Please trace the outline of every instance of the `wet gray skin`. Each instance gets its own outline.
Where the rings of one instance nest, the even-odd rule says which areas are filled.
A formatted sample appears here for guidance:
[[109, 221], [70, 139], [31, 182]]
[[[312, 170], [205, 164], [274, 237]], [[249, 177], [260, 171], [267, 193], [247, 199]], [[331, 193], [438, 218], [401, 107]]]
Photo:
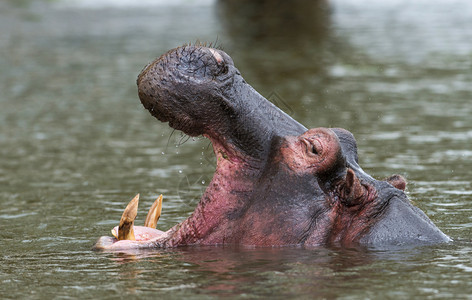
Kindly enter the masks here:
[[[400, 176], [384, 181], [376, 180], [364, 172], [358, 164], [357, 146], [353, 135], [343, 128], [309, 130], [321, 146], [309, 139], [303, 139], [306, 128], [276, 107], [258, 93], [245, 81], [229, 56], [221, 50], [196, 45], [181, 47], [171, 50], [147, 66], [138, 77], [139, 98], [144, 106], [154, 117], [191, 136], [203, 135], [211, 140], [218, 163], [214, 176], [193, 214], [184, 222], [170, 229], [160, 240], [149, 243], [149, 247], [164, 247], [197, 244], [234, 244], [264, 246], [293, 245], [315, 246], [322, 245], [360, 245], [375, 246], [431, 244], [451, 241], [448, 237], [437, 228], [423, 212], [411, 204], [404, 192], [406, 182]], [[297, 159], [309, 161], [314, 158], [321, 158], [314, 166], [293, 163]], [[301, 141], [306, 141], [306, 148], [297, 148]], [[289, 149], [306, 149], [298, 152]], [[312, 153], [308, 153], [311, 144]]]

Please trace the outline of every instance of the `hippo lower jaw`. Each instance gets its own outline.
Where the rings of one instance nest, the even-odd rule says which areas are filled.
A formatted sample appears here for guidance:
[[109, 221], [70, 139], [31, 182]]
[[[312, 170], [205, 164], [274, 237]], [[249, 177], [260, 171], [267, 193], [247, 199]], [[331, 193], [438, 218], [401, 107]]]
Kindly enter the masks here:
[[156, 229], [157, 223], [161, 214], [163, 198], [161, 194], [152, 205], [149, 211], [143, 226], [135, 226], [134, 223], [137, 214], [139, 199], [139, 193], [129, 202], [123, 213], [119, 225], [112, 229], [112, 235], [115, 237], [101, 237], [95, 244], [94, 248], [98, 250], [118, 250], [146, 248], [152, 247], [151, 243], [163, 243], [167, 237], [167, 233]]
[[[103, 236], [99, 238], [94, 246], [94, 250], [123, 251], [157, 248], [165, 248], [196, 244], [215, 245], [225, 243], [219, 234], [212, 232], [217, 228], [216, 232], [221, 232], [221, 227], [227, 222], [222, 216], [233, 208], [237, 202], [234, 192], [241, 193], [250, 192], [252, 185], [251, 179], [253, 171], [251, 166], [255, 159], [242, 153], [231, 144], [224, 145], [212, 137], [206, 136], [211, 140], [217, 163], [217, 167], [213, 178], [192, 215], [187, 219], [166, 231], [157, 230], [155, 223], [151, 229], [146, 223], [153, 213], [152, 211], [159, 199], [154, 203], [149, 212], [144, 226], [134, 226], [136, 215], [138, 195], [130, 201], [123, 213], [120, 224], [126, 219], [130, 226], [124, 229], [127, 233], [120, 233], [121, 226], [116, 226], [112, 231], [114, 237]], [[129, 236], [129, 231], [133, 231], [133, 238], [120, 238], [120, 236]], [[161, 208], [162, 206], [162, 194], [161, 196]], [[226, 243], [231, 242], [227, 239]]]

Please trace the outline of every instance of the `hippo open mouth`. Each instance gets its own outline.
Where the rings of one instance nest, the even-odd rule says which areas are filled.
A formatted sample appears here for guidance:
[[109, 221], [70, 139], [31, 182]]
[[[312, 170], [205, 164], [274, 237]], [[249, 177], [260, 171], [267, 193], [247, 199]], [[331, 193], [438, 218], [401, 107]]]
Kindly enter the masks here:
[[117, 238], [103, 237], [95, 244], [97, 249], [120, 249], [172, 247], [184, 245], [209, 245], [230, 244], [260, 246], [300, 245], [305, 246], [332, 245], [393, 245], [446, 242], [451, 240], [437, 228], [423, 212], [411, 204], [404, 192], [406, 183], [402, 176], [395, 175], [383, 181], [377, 180], [365, 173], [358, 164], [357, 146], [353, 135], [347, 130], [336, 128], [317, 128], [308, 130], [263, 97], [245, 82], [229, 56], [223, 51], [198, 45], [188, 45], [171, 50], [145, 67], [137, 79], [140, 100], [154, 117], [191, 136], [203, 135], [211, 140], [217, 161], [215, 174], [192, 215], [184, 221], [165, 232], [133, 226], [137, 201], [124, 214]]

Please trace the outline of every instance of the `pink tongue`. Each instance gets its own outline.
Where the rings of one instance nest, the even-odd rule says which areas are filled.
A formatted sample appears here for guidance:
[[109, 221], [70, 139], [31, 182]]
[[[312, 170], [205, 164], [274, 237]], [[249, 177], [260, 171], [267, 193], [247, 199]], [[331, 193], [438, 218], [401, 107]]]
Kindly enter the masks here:
[[[145, 241], [160, 237], [164, 234], [164, 232], [153, 228], [142, 226], [134, 226], [134, 233], [136, 241]], [[113, 228], [113, 230], [116, 234], [118, 231], [118, 226], [117, 226]]]

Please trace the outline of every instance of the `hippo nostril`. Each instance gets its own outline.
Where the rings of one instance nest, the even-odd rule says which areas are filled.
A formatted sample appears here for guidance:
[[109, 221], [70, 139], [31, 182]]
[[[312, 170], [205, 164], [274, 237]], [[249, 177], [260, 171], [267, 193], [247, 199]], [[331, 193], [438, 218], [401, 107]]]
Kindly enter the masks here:
[[312, 150], [311, 148], [312, 152], [313, 153], [316, 155], [318, 155], [318, 152], [315, 146], [313, 144], [312, 146]]
[[229, 70], [227, 65], [224, 65], [222, 70], [222, 74], [224, 75], [228, 73]]

